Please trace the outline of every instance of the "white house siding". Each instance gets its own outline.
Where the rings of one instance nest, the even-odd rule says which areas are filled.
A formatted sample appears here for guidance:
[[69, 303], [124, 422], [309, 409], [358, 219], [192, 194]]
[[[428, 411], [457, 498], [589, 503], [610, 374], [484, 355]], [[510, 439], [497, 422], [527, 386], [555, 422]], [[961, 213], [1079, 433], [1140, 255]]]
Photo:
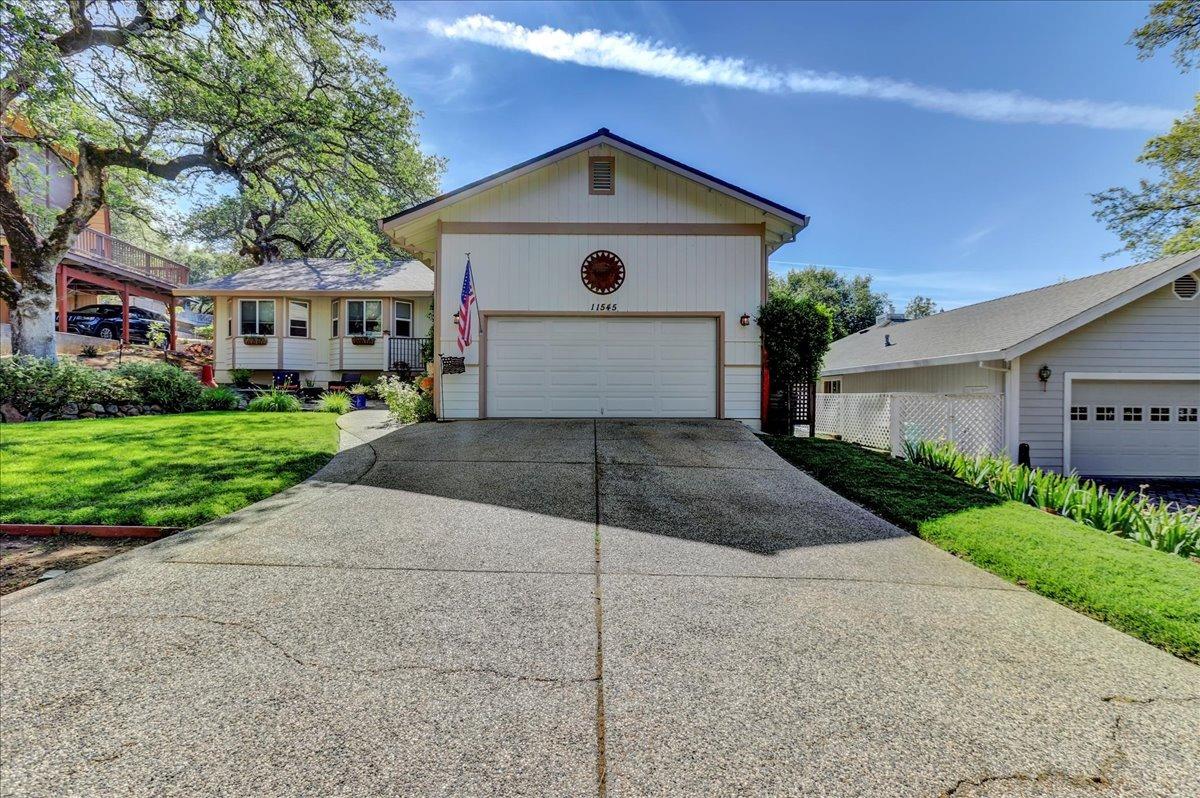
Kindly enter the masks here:
[[[466, 252], [470, 252], [480, 311], [489, 312], [505, 311], [591, 313], [595, 303], [617, 303], [617, 312], [724, 314], [725, 416], [757, 426], [759, 417], [759, 332], [756, 325], [740, 326], [741, 314], [754, 314], [761, 300], [762, 240], [757, 236], [445, 234], [442, 243], [442, 282], [437, 353], [458, 355], [456, 330], [452, 316], [458, 309]], [[479, 338], [466, 350], [467, 373], [443, 377], [444, 410], [447, 417], [476, 417], [479, 412]], [[624, 285], [612, 294], [602, 296], [591, 293], [580, 280], [580, 264], [589, 253], [603, 249], [616, 253], [627, 267]], [[618, 179], [618, 197], [626, 186]]]
[[[1004, 392], [1004, 372], [982, 368], [976, 363], [960, 364], [900, 369], [830, 376], [822, 379], [822, 385], [817, 389], [824, 391], [823, 383], [841, 380], [841, 393], [985, 393], [1000, 394]], [[995, 368], [1003, 368], [1003, 363], [997, 361], [987, 363]]]
[[[1064, 372], [1178, 373], [1193, 374], [1200, 372], [1200, 300], [1183, 301], [1174, 296], [1170, 285], [1020, 357], [1020, 441], [1030, 443], [1032, 465], [1058, 470], [1062, 469]], [[1053, 371], [1044, 391], [1037, 373], [1044, 364]]]
[[[758, 223], [767, 220], [763, 212], [734, 198], [619, 150], [601, 145], [548, 165], [449, 206], [439, 214], [443, 221], [592, 222], [666, 223]], [[588, 192], [588, 159], [595, 156], [614, 156], [616, 171], [615, 193], [611, 195], [593, 195]]]

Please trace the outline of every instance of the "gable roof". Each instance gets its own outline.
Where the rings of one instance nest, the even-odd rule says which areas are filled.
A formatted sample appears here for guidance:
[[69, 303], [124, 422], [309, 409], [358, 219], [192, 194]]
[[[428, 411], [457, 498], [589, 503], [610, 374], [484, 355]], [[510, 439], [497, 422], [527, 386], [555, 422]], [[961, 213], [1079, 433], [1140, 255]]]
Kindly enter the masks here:
[[773, 215], [793, 227], [793, 236], [806, 227], [810, 220], [809, 216], [617, 135], [605, 128], [601, 128], [595, 132], [471, 183], [383, 218], [379, 221], [380, 229], [397, 224], [404, 224], [438, 210], [452, 203], [489, 189], [505, 181], [592, 147], [603, 144], [629, 153], [707, 186]]
[[[986, 301], [906, 322], [872, 327], [833, 342], [822, 370], [823, 376], [982, 360], [1011, 359], [1044, 344], [1172, 282], [1176, 278], [1200, 267], [1200, 249]], [[885, 335], [890, 337], [891, 345], [885, 347]]]
[[431, 294], [433, 290], [433, 272], [417, 260], [378, 261], [365, 267], [345, 259], [290, 259], [275, 261], [202, 283], [184, 286], [173, 290], [177, 296], [257, 294], [270, 293], [288, 295], [302, 295], [346, 293], [411, 294]]

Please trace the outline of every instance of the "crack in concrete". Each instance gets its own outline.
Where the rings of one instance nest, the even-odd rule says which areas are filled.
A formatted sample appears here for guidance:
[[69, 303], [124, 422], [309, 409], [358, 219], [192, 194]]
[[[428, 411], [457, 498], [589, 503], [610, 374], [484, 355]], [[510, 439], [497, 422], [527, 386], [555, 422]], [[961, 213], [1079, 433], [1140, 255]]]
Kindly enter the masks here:
[[481, 674], [525, 682], [560, 685], [587, 684], [597, 681], [595, 676], [572, 678], [540, 676], [516, 673], [495, 668], [474, 666], [446, 667], [417, 664], [402, 664], [373, 668], [362, 668], [348, 667], [307, 659], [299, 656], [251, 624], [239, 621], [220, 620], [200, 615], [183, 613], [142, 616], [111, 617], [102, 619], [94, 618], [68, 618], [43, 621], [14, 621], [20, 624], [31, 626], [62, 623], [132, 622], [182, 620], [191, 620], [219, 627], [236, 629], [256, 637], [280, 654], [284, 658], [301, 667], [362, 675], [378, 675], [387, 673], [421, 671], [440, 675]]
[[1138, 697], [1133, 697], [1121, 694], [1113, 694], [1115, 695], [1104, 696], [1101, 700], [1107, 703], [1130, 704], [1174, 703], [1184, 703], [1196, 701], [1200, 701], [1200, 695], [1178, 697], [1170, 696]]
[[594, 455], [594, 491], [595, 513], [594, 546], [594, 584], [596, 639], [596, 666], [595, 675], [597, 688], [596, 701], [597, 767], [597, 790], [598, 798], [606, 798], [608, 771], [606, 744], [606, 724], [603, 673], [603, 616], [601, 574], [601, 493], [600, 489], [601, 467], [598, 442], [598, 423], [593, 419]]
[[1033, 774], [1019, 773], [1002, 775], [986, 776], [979, 779], [961, 779], [954, 785], [940, 794], [941, 798], [951, 798], [960, 794], [960, 790], [971, 787], [978, 788], [992, 783], [1008, 781], [1028, 783], [1041, 783], [1057, 781], [1061, 781], [1073, 786], [1088, 787], [1099, 789], [1109, 786], [1111, 782], [1104, 776], [1079, 776], [1058, 771], [1045, 771]]

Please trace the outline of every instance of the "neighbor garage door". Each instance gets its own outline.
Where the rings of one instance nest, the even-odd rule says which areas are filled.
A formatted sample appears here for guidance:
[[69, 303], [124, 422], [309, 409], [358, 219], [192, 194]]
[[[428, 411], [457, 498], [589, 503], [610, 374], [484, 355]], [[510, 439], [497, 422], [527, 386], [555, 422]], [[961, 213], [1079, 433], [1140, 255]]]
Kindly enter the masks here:
[[1071, 417], [1071, 467], [1080, 474], [1114, 476], [1200, 476], [1200, 424], [1197, 420], [1197, 407], [1200, 403], [1200, 381], [1080, 381], [1072, 384]]
[[714, 417], [717, 413], [717, 334], [715, 318], [491, 317], [486, 326], [486, 408], [489, 417]]

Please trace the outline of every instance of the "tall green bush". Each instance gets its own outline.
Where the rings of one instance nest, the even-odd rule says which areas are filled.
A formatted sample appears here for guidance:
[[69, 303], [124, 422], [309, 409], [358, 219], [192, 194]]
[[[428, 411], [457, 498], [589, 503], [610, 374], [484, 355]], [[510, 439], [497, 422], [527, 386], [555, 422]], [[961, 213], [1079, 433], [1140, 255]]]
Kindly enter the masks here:
[[1090, 480], [1015, 464], [1004, 458], [989, 455], [969, 456], [958, 451], [951, 441], [906, 441], [904, 445], [907, 459], [935, 471], [945, 473], [1010, 500], [1029, 504], [1152, 548], [1186, 557], [1200, 556], [1200, 507], [1173, 509], [1170, 504], [1119, 489], [1114, 493]]
[[782, 291], [773, 291], [767, 300], [760, 306], [756, 320], [761, 330], [762, 342], [765, 349], [772, 382], [789, 383], [806, 383], [815, 381], [820, 373], [821, 365], [832, 341], [832, 314], [826, 307], [807, 296], [798, 296]]

